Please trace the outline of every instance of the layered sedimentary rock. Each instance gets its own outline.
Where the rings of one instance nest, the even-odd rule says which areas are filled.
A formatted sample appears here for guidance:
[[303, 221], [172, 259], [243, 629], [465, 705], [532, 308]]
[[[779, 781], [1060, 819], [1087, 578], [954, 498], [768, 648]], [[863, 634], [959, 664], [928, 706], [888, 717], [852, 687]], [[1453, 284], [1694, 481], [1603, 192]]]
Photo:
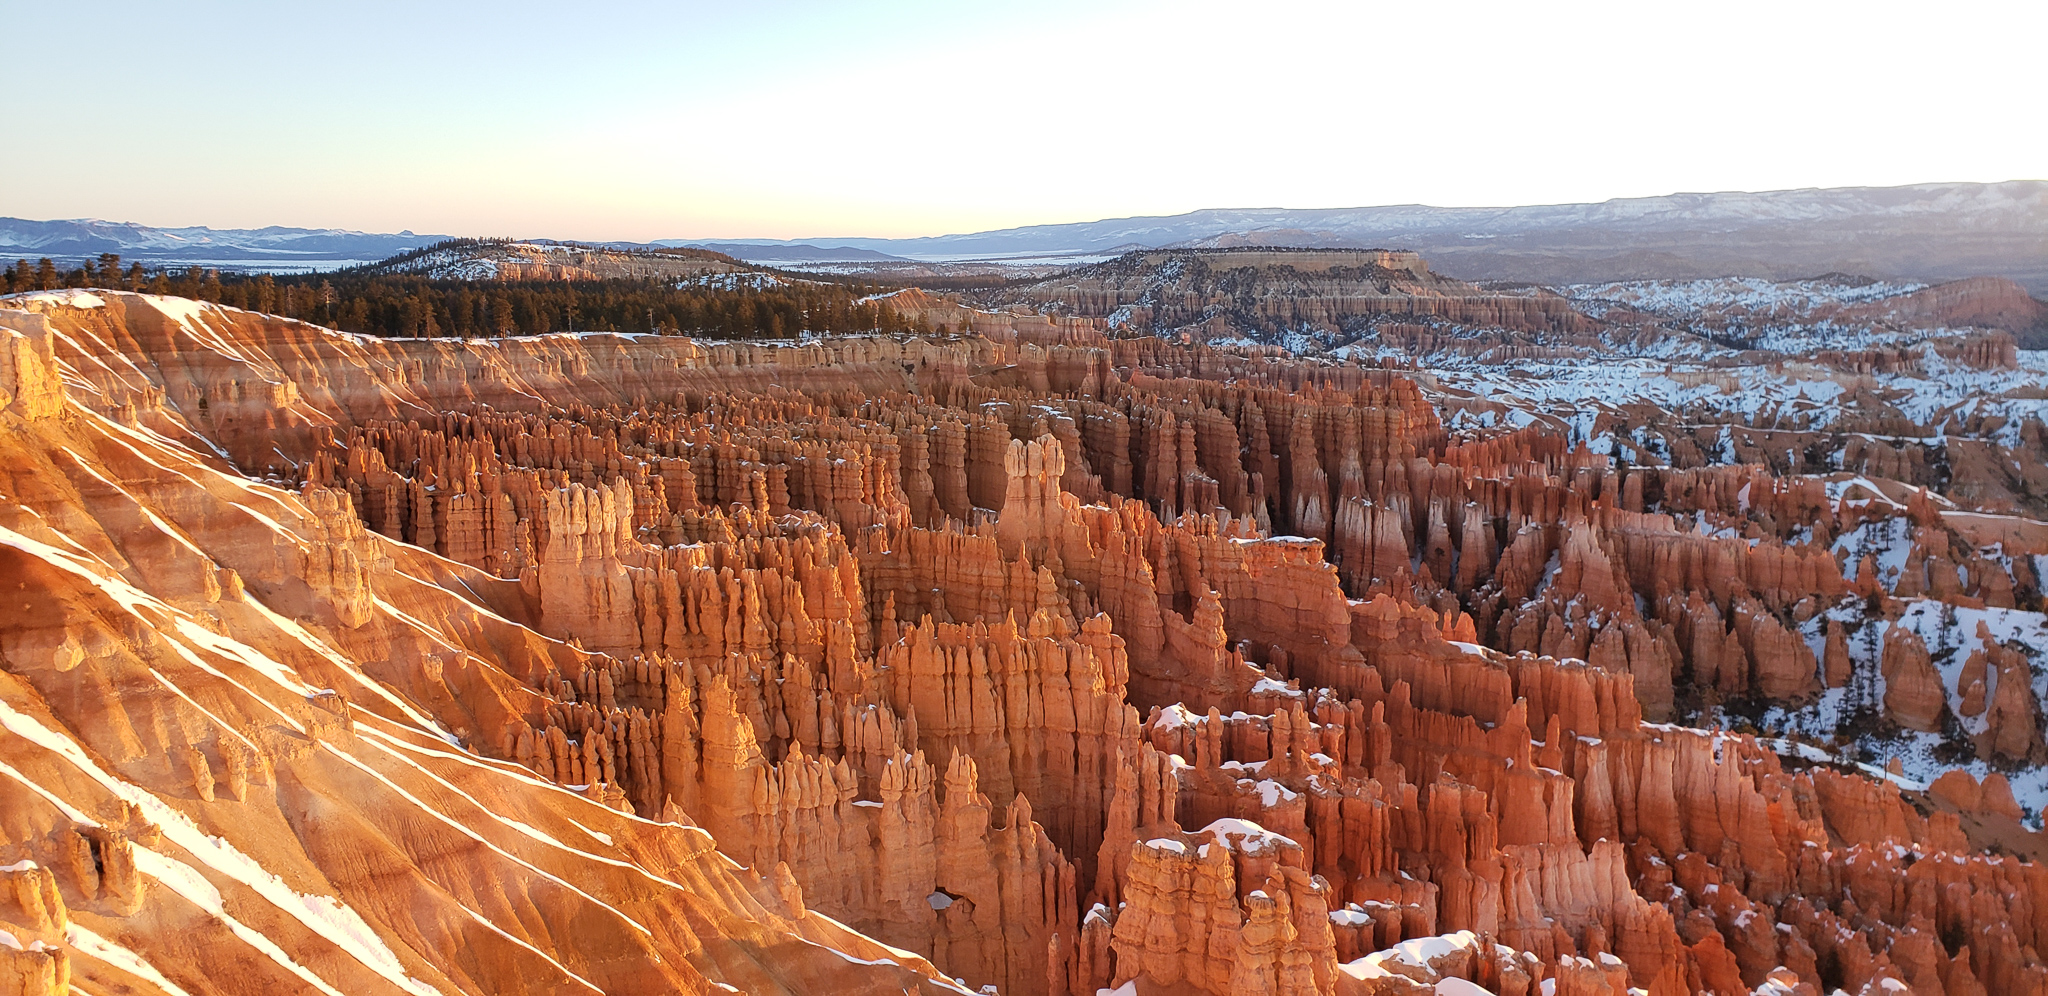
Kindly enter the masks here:
[[1392, 315], [1435, 318], [1462, 323], [1572, 332], [1588, 331], [1593, 324], [1560, 297], [1500, 294], [1431, 273], [1426, 262], [1414, 252], [1382, 250], [1315, 250], [1247, 247], [1136, 252], [1023, 287], [1006, 289], [1001, 296], [1056, 306], [1075, 315], [1130, 321], [1142, 327], [1170, 330], [1211, 326], [1215, 332], [1347, 329], [1375, 316]]
[[1957, 770], [1930, 787], [1812, 746], [1713, 726], [1830, 701], [1906, 730], [1958, 730], [1966, 756], [2006, 766], [2044, 754], [2022, 625], [2040, 607], [2034, 531], [1953, 518], [1927, 494], [1863, 492], [1762, 467], [1627, 465], [1540, 425], [1452, 432], [1417, 380], [1392, 369], [1107, 337], [1088, 323], [961, 317], [978, 335], [720, 347], [661, 337], [557, 336], [490, 342], [374, 341], [192, 303], [115, 295], [9, 300], [0, 381], [0, 596], [22, 601], [0, 626], [0, 762], [0, 966], [28, 992], [119, 991], [158, 976], [187, 990], [970, 992], [1402, 993], [1456, 979], [1494, 993], [2048, 991], [2048, 889], [2009, 781]]

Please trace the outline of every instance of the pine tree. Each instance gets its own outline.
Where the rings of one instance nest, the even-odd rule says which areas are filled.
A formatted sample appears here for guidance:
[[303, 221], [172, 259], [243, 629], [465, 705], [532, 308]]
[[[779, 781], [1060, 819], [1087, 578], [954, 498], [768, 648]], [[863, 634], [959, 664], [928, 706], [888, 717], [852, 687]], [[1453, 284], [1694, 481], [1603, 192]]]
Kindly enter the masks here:
[[417, 300], [419, 319], [418, 336], [425, 338], [432, 338], [440, 335], [440, 328], [436, 321], [435, 310], [432, 299], [423, 289]]

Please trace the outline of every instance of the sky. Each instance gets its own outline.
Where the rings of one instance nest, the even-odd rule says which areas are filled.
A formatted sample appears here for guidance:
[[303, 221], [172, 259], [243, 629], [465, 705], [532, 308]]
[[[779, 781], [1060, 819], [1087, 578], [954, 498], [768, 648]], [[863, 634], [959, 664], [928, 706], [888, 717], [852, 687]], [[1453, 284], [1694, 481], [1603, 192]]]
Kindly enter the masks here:
[[40, 219], [89, 217], [159, 226], [293, 226], [576, 239], [902, 237], [1213, 208], [1566, 203], [1679, 192], [2048, 177], [2048, 128], [2041, 127], [2039, 40], [2048, 36], [2048, 2], [1568, 3], [1054, 0], [1001, 4], [950, 2], [491, 3], [185, 4], [94, 2], [89, 24], [69, 5], [0, 0], [15, 110], [0, 160], [0, 215]]

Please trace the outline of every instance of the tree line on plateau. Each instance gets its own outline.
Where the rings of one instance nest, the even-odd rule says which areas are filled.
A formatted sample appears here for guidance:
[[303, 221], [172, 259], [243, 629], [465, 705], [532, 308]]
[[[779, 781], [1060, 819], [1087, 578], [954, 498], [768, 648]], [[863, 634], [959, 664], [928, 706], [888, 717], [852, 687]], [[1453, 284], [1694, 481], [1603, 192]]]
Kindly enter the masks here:
[[471, 281], [347, 270], [323, 274], [289, 275], [223, 273], [215, 269], [149, 270], [138, 262], [125, 266], [118, 255], [106, 254], [67, 270], [47, 259], [0, 269], [0, 293], [77, 288], [99, 288], [186, 297], [380, 337], [497, 337], [571, 331], [659, 333], [730, 339], [781, 338], [804, 332], [930, 332], [920, 321], [905, 320], [892, 308], [868, 298], [886, 287], [788, 280], [766, 287], [726, 287], [653, 279], [612, 279], [569, 281]]

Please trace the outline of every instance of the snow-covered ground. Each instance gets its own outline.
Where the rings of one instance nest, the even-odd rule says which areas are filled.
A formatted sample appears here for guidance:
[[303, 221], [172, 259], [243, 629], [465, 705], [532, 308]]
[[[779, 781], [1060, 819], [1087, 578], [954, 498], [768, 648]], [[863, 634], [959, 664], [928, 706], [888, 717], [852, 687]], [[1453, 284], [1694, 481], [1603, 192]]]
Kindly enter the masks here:
[[1875, 302], [1924, 289], [1924, 284], [1819, 279], [1776, 282], [1760, 278], [1723, 278], [1715, 279], [1634, 281], [1566, 286], [1558, 290], [1585, 312], [1601, 317], [1615, 305], [1667, 317], [1696, 318], [1708, 315], [1738, 315], [1789, 321], [1815, 318], [1843, 306]]
[[[1611, 324], [1596, 334], [1514, 333], [1436, 323], [1421, 354], [1404, 349], [1402, 336], [1369, 334], [1337, 353], [1370, 361], [1395, 359], [1416, 364], [1451, 433], [1480, 435], [1541, 421], [1595, 451], [1631, 460], [1668, 459], [1682, 436], [1711, 464], [1758, 459], [1761, 427], [1843, 433], [1820, 467], [1805, 465], [1814, 453], [1770, 454], [1810, 473], [1842, 469], [1856, 436], [1901, 450], [1940, 448], [1961, 433], [1980, 432], [1983, 440], [2018, 449], [2028, 429], [2048, 422], [2048, 351], [2019, 350], [2015, 369], [1980, 369], [1943, 354], [1955, 341], [1983, 332], [1910, 320], [1913, 309], [1887, 306], [1925, 288], [1919, 284], [1843, 279], [1789, 281], [1729, 279], [1614, 283], [1560, 288], [1580, 311]], [[1978, 760], [1972, 739], [1987, 728], [1987, 715], [1962, 716], [1961, 670], [1980, 645], [1979, 624], [1993, 641], [2027, 654], [2035, 701], [2048, 701], [2048, 619], [2038, 612], [1958, 607], [1926, 598], [1908, 600], [1898, 619], [1868, 618], [1864, 602], [1850, 598], [1800, 627], [1818, 661], [1830, 618], [1846, 627], [1856, 678], [1799, 709], [1769, 708], [1759, 722], [1766, 733], [1800, 737], [1779, 742], [1785, 749], [1915, 786], [1958, 768], [1980, 777], [2001, 770], [2035, 827], [2048, 807], [2048, 768]], [[1955, 719], [1947, 735], [1896, 730], [1884, 721], [1882, 655], [1888, 635], [1910, 631], [1926, 642]], [[1831, 551], [1852, 578], [1867, 557], [1884, 592], [1895, 592], [1915, 545], [1916, 529], [1903, 515], [1860, 523], [1832, 539]], [[1827, 485], [1829, 499], [1901, 512], [1902, 490], [1862, 477], [1836, 475]], [[1867, 362], [1822, 362], [1821, 351], [1885, 350]], [[1895, 778], [1883, 770], [1895, 758], [1903, 769]], [[1996, 675], [1986, 675], [1986, 700], [1995, 692]], [[2001, 551], [1986, 549], [1981, 555], [2003, 563]], [[1645, 420], [1643, 407], [1663, 413]]]
[[[652, 264], [657, 272], [686, 273], [685, 281], [697, 279], [699, 269], [724, 270], [725, 264], [678, 256], [661, 256], [568, 243], [538, 242], [486, 242], [445, 246], [379, 267], [382, 272], [419, 276], [431, 279], [488, 281], [519, 272], [519, 266], [556, 265], [587, 270], [607, 264]], [[751, 273], [738, 275], [745, 278], [760, 277], [775, 285], [774, 277]], [[719, 272], [710, 276], [735, 276]]]
[[432, 279], [470, 280], [493, 280], [499, 275], [498, 262], [494, 259], [476, 256], [472, 250], [445, 249], [427, 253], [402, 263], [394, 264], [389, 268], [394, 272], [423, 276]]
[[786, 286], [786, 282], [768, 273], [756, 272], [729, 272], [725, 273], [709, 273], [677, 281], [677, 287], [699, 287], [727, 291], [745, 290], [757, 291]]
[[1991, 437], [2007, 447], [2020, 442], [2022, 420], [2048, 422], [2048, 399], [2032, 397], [2048, 378], [2048, 351], [2021, 351], [2019, 370], [1983, 371], [1952, 364], [1930, 349], [1921, 347], [1925, 376], [1906, 373], [1853, 376], [1804, 365], [1711, 368], [1680, 366], [1645, 358], [1613, 357], [1599, 362], [1538, 360], [1505, 365], [1484, 364], [1461, 357], [1426, 357], [1423, 361], [1439, 385], [1527, 411], [1554, 414], [1645, 404], [1698, 421], [1736, 420], [1747, 424], [1766, 411], [1801, 419], [1805, 428], [1823, 430], [1871, 413], [1861, 402], [1874, 394], [1899, 415], [1919, 424], [1938, 427], [1950, 416], [1998, 416], [2008, 420]]
[[[1891, 315], [1884, 303], [1924, 289], [1918, 284], [1824, 280], [1775, 283], [1754, 279], [1613, 283], [1562, 288], [1577, 309], [1613, 324], [1593, 334], [1511, 333], [1432, 322], [1428, 351], [1411, 351], [1402, 337], [1372, 331], [1331, 353], [1341, 360], [1414, 362], [1444, 394], [1439, 408], [1453, 431], [1471, 431], [1500, 423], [1467, 424], [1468, 395], [1552, 422], [1568, 432], [1588, 414], [1646, 405], [1668, 412], [1678, 427], [1721, 424], [1821, 431], [1861, 429], [1880, 419], [1925, 427], [1921, 434], [1888, 442], [1934, 444], [1978, 418], [1994, 420], [1983, 436], [2005, 447], [2019, 446], [2027, 424], [2048, 424], [2048, 351], [2019, 350], [2015, 369], [1978, 369], [1943, 354], [1950, 344], [1982, 331], [1918, 323]], [[1822, 351], [1886, 350], [1884, 363], [1821, 362]], [[1306, 336], [1292, 336], [1281, 343], [1296, 352], [1314, 351]], [[1739, 453], [1732, 445], [1708, 458], [1734, 461]], [[1656, 440], [1637, 439], [1657, 456]], [[1594, 441], [1589, 431], [1574, 441]]]
[[[1765, 713], [1759, 726], [1768, 733], [1801, 735], [1835, 743], [1832, 755], [1881, 769], [1888, 760], [1899, 759], [1905, 780], [1926, 785], [1951, 768], [1965, 770], [1980, 779], [1996, 769], [2006, 776], [2032, 827], [2040, 828], [2043, 810], [2048, 808], [2048, 767], [2002, 762], [1995, 765], [1976, 758], [1967, 741], [1957, 742], [1938, 733], [1897, 730], [1863, 732], [1843, 740], [1838, 734], [1858, 715], [1881, 714], [1885, 685], [1880, 666], [1886, 639], [1895, 628], [1913, 633], [1926, 644], [1962, 733], [1972, 737], [1986, 730], [1986, 717], [1962, 715], [1961, 671], [1971, 654], [1983, 648], [1979, 625], [1993, 641], [2026, 654], [2032, 674], [2032, 690], [2037, 701], [2048, 699], [2048, 617], [2044, 613], [1995, 608], [1973, 609], [1922, 598], [1909, 600], [1897, 622], [1866, 618], [1863, 603], [1852, 599], [1835, 606], [1803, 627], [1803, 635], [1818, 658], [1825, 646], [1824, 620], [1832, 619], [1845, 625], [1846, 644], [1856, 676], [1847, 687], [1827, 690], [1814, 703], [1795, 710], [1772, 708]], [[1885, 538], [1898, 530], [1877, 530], [1866, 536], [1897, 550], [1898, 540]], [[1987, 669], [1985, 700], [1996, 692], [1996, 669]]]

